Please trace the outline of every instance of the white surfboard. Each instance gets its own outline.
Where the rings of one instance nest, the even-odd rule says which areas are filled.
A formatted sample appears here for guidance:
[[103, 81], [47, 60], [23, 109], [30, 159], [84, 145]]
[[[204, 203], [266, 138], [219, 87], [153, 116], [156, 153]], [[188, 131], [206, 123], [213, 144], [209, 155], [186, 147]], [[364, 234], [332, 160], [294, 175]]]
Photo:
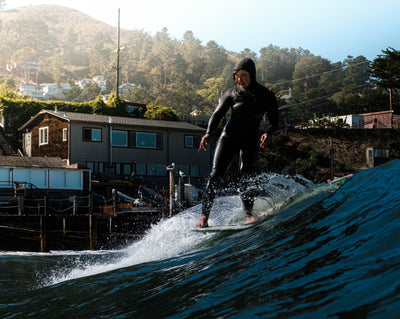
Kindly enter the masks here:
[[264, 212], [259, 214], [259, 220], [256, 221], [251, 223], [242, 223], [225, 225], [211, 226], [204, 228], [195, 228], [194, 231], [203, 232], [211, 232], [232, 231], [239, 231], [247, 229], [255, 226], [258, 225], [263, 222], [267, 219], [271, 217], [270, 211], [266, 212]]
[[212, 232], [231, 231], [238, 231], [250, 228], [250, 227], [254, 226], [254, 223], [250, 223], [252, 224], [234, 224], [228, 225], [212, 226], [204, 228], [196, 228], [193, 230], [200, 232]]

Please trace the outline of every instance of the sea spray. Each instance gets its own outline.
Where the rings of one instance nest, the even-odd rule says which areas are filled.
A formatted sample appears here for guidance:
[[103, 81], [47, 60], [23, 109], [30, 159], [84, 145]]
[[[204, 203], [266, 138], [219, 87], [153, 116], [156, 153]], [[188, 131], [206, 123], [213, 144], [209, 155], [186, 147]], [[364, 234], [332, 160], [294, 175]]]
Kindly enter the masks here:
[[[203, 242], [210, 238], [211, 234], [205, 235], [194, 232], [193, 229], [201, 215], [201, 205], [198, 205], [176, 215], [169, 219], [165, 219], [150, 228], [147, 233], [140, 241], [133, 243], [113, 254], [109, 254], [97, 259], [83, 257], [75, 259], [73, 263], [69, 262], [66, 266], [53, 271], [52, 275], [44, 281], [46, 285], [53, 285], [70, 280], [86, 277], [108, 272], [127, 267], [149, 262], [171, 258], [194, 250]], [[254, 209], [256, 214], [274, 214], [285, 204], [314, 185], [310, 182], [300, 177], [294, 178], [276, 174], [262, 174], [252, 178], [251, 183], [262, 195], [256, 198]], [[223, 196], [216, 199], [209, 222], [210, 226], [215, 225], [222, 225], [244, 221], [244, 212], [239, 195]]]

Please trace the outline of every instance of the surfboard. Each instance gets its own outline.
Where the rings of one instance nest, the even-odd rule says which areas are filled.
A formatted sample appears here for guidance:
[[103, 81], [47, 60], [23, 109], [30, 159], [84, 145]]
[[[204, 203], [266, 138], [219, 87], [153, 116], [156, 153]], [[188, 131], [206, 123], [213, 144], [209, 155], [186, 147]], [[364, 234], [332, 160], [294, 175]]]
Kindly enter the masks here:
[[254, 226], [255, 223], [251, 223], [249, 224], [235, 224], [227, 225], [211, 226], [204, 228], [195, 228], [194, 231], [203, 232], [212, 232], [231, 231], [238, 231], [247, 229], [253, 226]]
[[224, 225], [211, 226], [204, 228], [195, 228], [194, 231], [203, 232], [212, 232], [233, 231], [239, 231], [251, 228], [252, 227], [256, 226], [263, 222], [267, 219], [271, 217], [271, 215], [269, 215], [269, 212], [265, 212], [260, 215], [259, 216], [259, 220], [256, 221], [252, 223], [246, 223], [248, 224], [243, 223]]

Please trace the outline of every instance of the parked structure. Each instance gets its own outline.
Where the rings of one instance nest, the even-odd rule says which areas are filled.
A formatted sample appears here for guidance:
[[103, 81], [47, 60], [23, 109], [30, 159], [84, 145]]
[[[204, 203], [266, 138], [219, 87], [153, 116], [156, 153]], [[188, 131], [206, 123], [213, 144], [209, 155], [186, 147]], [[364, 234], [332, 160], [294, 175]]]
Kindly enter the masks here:
[[43, 110], [19, 128], [23, 133], [23, 148], [25, 155], [37, 157], [60, 157], [71, 163], [80, 164], [90, 169], [97, 178], [107, 180], [115, 179], [126, 180], [133, 176], [142, 178], [147, 185], [154, 185], [163, 186], [168, 185], [166, 166], [175, 163], [176, 174], [180, 171], [190, 178], [192, 184], [199, 184], [209, 174], [211, 159], [210, 151], [199, 152], [198, 147], [200, 139], [206, 129], [184, 122], [178, 122], [151, 120], [123, 117], [115, 117], [100, 115]]

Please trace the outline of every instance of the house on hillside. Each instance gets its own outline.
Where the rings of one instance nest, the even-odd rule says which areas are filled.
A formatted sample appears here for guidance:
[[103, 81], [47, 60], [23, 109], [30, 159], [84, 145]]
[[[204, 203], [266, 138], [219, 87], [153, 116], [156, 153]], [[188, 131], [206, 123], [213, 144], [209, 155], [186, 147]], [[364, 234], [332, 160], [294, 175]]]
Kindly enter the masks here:
[[[370, 113], [354, 114], [338, 116], [337, 119], [342, 120], [346, 124], [348, 128], [359, 129], [400, 129], [400, 115], [394, 114], [394, 110], [387, 110], [389, 111], [372, 112]], [[336, 119], [336, 117], [327, 117], [328, 120], [334, 122]], [[312, 121], [309, 122], [312, 123]]]
[[361, 116], [363, 116], [364, 120], [364, 128], [373, 129], [383, 129], [388, 128], [399, 129], [400, 127], [400, 115], [394, 114], [394, 110], [387, 110], [389, 111], [385, 111], [368, 113], [358, 114]]
[[57, 85], [56, 83], [44, 83], [40, 85], [42, 87], [42, 91], [43, 99], [46, 100], [55, 100], [53, 99], [60, 100], [64, 100], [65, 98], [64, 91], [71, 89], [71, 85], [67, 83], [61, 83]]
[[209, 173], [211, 161], [210, 151], [198, 152], [200, 138], [205, 133], [205, 129], [185, 122], [177, 122], [150, 120], [126, 117], [119, 117], [89, 114], [43, 110], [19, 128], [23, 133], [23, 150], [26, 156], [41, 157], [45, 156], [52, 157], [56, 156], [66, 160], [70, 163], [80, 164], [90, 169], [92, 173], [99, 179], [105, 180], [120, 179], [118, 180], [128, 179], [133, 176], [143, 178], [145, 184], [163, 186], [168, 185], [168, 178], [166, 167], [174, 162], [177, 175], [180, 171], [190, 178], [191, 183], [199, 185]]
[[18, 94], [22, 95], [26, 95], [32, 98], [33, 99], [42, 100], [43, 98], [43, 90], [41, 86], [39, 85], [24, 84], [20, 84], [18, 88]]
[[358, 128], [356, 129], [364, 128], [364, 117], [360, 115], [356, 114], [349, 114], [351, 115], [339, 116], [337, 117], [342, 120], [344, 124], [345, 124], [350, 128]]
[[104, 81], [104, 78], [100, 76], [96, 76], [91, 79], [88, 78], [82, 79], [76, 82], [76, 86], [77, 85], [82, 89], [83, 89], [87, 86], [89, 86], [96, 83], [101, 89], [101, 92], [105, 92], [107, 83], [105, 79]]

